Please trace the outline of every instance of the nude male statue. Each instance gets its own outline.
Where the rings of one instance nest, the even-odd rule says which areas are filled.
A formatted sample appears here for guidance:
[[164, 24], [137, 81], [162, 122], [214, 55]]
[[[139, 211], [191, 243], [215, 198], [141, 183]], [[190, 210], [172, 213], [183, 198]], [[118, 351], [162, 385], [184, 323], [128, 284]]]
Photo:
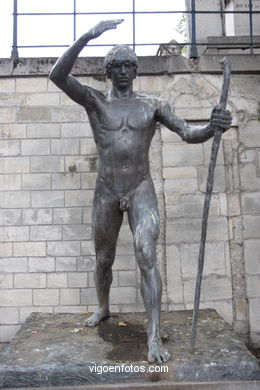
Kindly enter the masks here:
[[70, 73], [79, 53], [91, 39], [95, 39], [107, 30], [116, 28], [123, 20], [101, 21], [86, 33], [71, 46], [55, 64], [50, 74], [50, 79], [72, 99], [84, 107], [88, 115], [97, 149], [99, 160], [98, 174], [93, 204], [93, 232], [96, 254], [95, 281], [99, 305], [98, 310], [87, 319], [87, 326], [95, 326], [109, 315], [109, 293], [112, 280], [112, 266], [114, 261], [117, 240], [123, 217], [123, 213], [127, 212], [130, 226], [133, 236], [136, 257], [141, 271], [141, 292], [149, 321], [148, 330], [148, 362], [163, 363], [169, 360], [170, 356], [162, 343], [160, 333], [161, 291], [161, 280], [156, 261], [156, 244], [159, 232], [159, 220], [156, 196], [149, 169], [149, 153], [150, 145], [156, 129], [156, 123], [159, 122], [177, 134], [185, 141], [191, 143], [204, 142], [213, 136], [213, 124], [222, 127], [225, 132], [230, 126], [232, 120], [229, 111], [215, 107], [212, 112], [210, 123], [204, 126], [190, 126], [182, 119], [176, 116], [169, 104], [157, 98], [138, 94], [133, 91], [133, 81], [136, 76], [138, 63], [134, 53], [128, 46], [116, 46], [110, 50], [105, 59], [106, 74], [113, 84], [111, 90], [105, 93], [80, 83]]

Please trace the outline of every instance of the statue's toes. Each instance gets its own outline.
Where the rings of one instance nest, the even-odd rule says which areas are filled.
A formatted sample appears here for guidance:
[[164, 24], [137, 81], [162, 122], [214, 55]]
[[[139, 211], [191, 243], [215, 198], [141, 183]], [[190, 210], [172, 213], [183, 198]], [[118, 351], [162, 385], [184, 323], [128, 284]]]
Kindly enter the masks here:
[[151, 363], [155, 363], [160, 364], [165, 363], [170, 359], [170, 355], [166, 348], [165, 349], [162, 345], [158, 345], [157, 343], [155, 344], [154, 344], [149, 348], [148, 357], [148, 361]]
[[166, 363], [168, 360], [169, 362], [170, 356], [169, 352], [168, 352], [165, 348], [163, 353], [161, 353], [161, 358], [163, 363]]
[[98, 324], [97, 320], [94, 319], [90, 317], [90, 318], [86, 320], [85, 325], [85, 326], [89, 327], [93, 327], [97, 325]]

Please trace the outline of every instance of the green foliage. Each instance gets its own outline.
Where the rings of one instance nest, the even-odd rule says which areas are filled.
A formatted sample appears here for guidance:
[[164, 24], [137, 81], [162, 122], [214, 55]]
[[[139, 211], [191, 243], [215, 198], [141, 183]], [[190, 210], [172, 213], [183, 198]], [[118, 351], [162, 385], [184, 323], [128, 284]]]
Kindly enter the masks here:
[[186, 41], [187, 37], [187, 18], [186, 14], [182, 14], [181, 18], [178, 24], [177, 25], [175, 30], [182, 36], [184, 41]]
[[[187, 41], [187, 16], [186, 14], [182, 14], [181, 18], [178, 24], [177, 25], [175, 30], [182, 36], [182, 41], [185, 42]], [[185, 56], [187, 55], [188, 51], [188, 47], [186, 46], [184, 46], [181, 52], [182, 55]]]

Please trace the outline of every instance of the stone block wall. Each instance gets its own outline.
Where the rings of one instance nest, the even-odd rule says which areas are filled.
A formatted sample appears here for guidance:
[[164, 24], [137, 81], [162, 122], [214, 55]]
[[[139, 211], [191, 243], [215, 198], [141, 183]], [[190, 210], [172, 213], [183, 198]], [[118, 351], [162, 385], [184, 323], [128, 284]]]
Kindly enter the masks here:
[[[1, 341], [6, 341], [13, 335], [31, 311], [70, 312], [78, 311], [85, 312], [93, 310], [97, 303], [93, 278], [93, 271], [95, 262], [91, 228], [91, 210], [97, 167], [97, 155], [89, 123], [84, 110], [72, 102], [45, 77], [35, 78], [10, 78], [1, 80], [1, 110], [0, 173], [1, 186], [0, 201], [1, 281], [0, 299]], [[124, 224], [121, 234], [111, 293], [112, 310], [117, 311], [128, 305], [135, 305], [138, 299], [135, 262], [129, 232]], [[97, 88], [106, 89], [106, 82], [97, 82], [93, 79], [80, 78], [83, 83], [88, 83]]]
[[[97, 155], [88, 120], [84, 109], [76, 105], [49, 81], [47, 75], [53, 62], [29, 59], [12, 71], [11, 61], [5, 61], [0, 80], [0, 226], [0, 341], [10, 340], [31, 311], [66, 312], [88, 312], [96, 309], [97, 301], [93, 278], [95, 259], [91, 228], [91, 209], [97, 169]], [[251, 341], [257, 344], [259, 340], [260, 275], [258, 250], [260, 237], [259, 186], [259, 131], [257, 91], [258, 75], [237, 72], [233, 77], [229, 106], [234, 116], [232, 129], [222, 138], [216, 170], [215, 184], [210, 213], [206, 259], [202, 289], [201, 307], [214, 308], [243, 335], [250, 333]], [[196, 145], [183, 143], [179, 137], [165, 128], [158, 126], [152, 145], [150, 156], [152, 173], [158, 197], [161, 222], [161, 231], [157, 248], [158, 262], [163, 282], [163, 310], [192, 308], [204, 197], [211, 142]], [[206, 69], [196, 69], [181, 57], [142, 59], [140, 66], [140, 75], [134, 82], [134, 90], [167, 99], [176, 108], [176, 112], [191, 123], [207, 123], [213, 105], [218, 102], [222, 76]], [[131, 234], [125, 217], [119, 237], [111, 296], [111, 311], [144, 311], [139, 289], [139, 273], [135, 261]], [[93, 65], [96, 72], [85, 70], [82, 59], [74, 70], [80, 81], [101, 90], [109, 88], [97, 60]]]
[[[168, 299], [170, 308], [191, 309], [193, 305], [201, 229], [201, 221], [204, 201], [208, 167], [211, 148], [211, 141], [201, 144], [187, 144], [181, 141], [177, 135], [162, 128], [163, 171], [166, 214], [166, 251], [168, 282]], [[234, 127], [229, 134], [224, 136], [220, 147], [215, 176], [214, 192], [212, 198], [208, 227], [204, 274], [201, 299], [201, 307], [215, 307], [227, 321], [232, 322], [232, 287], [230, 261], [225, 166], [223, 147], [225, 137], [237, 137], [237, 131]], [[175, 108], [178, 114], [193, 123], [206, 123], [210, 116], [212, 105], [216, 104], [219, 96], [219, 76], [194, 74], [192, 75], [177, 75], [170, 80], [163, 95]]]

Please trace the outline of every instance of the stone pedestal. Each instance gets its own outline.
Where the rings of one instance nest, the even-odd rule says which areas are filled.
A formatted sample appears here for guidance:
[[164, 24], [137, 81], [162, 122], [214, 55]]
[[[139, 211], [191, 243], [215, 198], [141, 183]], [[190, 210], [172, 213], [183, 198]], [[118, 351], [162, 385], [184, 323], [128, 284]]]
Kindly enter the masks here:
[[189, 341], [192, 311], [182, 311], [162, 313], [162, 330], [165, 344], [171, 355], [171, 359], [168, 363], [161, 366], [151, 365], [146, 361], [147, 348], [146, 325], [146, 316], [142, 313], [115, 314], [95, 328], [90, 328], [83, 326], [88, 314], [57, 314], [33, 313], [29, 317], [10, 345], [0, 355], [0, 388], [30, 387], [45, 386], [65, 386], [104, 383], [137, 382], [142, 383], [154, 381], [175, 381], [179, 382], [188, 381], [249, 380], [259, 379], [259, 374], [257, 361], [231, 329], [214, 310], [201, 310], [198, 327], [197, 351], [193, 354], [189, 351]]

